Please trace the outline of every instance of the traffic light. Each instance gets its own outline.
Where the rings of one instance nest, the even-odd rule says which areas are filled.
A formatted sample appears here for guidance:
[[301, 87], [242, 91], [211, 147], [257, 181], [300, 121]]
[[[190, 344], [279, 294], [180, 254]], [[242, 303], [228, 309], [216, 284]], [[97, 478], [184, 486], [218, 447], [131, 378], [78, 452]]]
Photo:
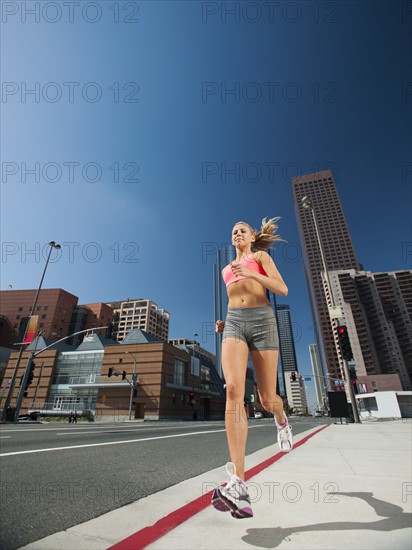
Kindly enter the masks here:
[[30, 367], [28, 380], [27, 382], [27, 386], [31, 385], [32, 382], [34, 377], [34, 372], [35, 366], [36, 366], [34, 361], [32, 361]]
[[292, 381], [296, 381], [296, 374], [295, 372], [291, 372], [291, 379]]
[[350, 381], [353, 387], [354, 393], [354, 394], [358, 394], [357, 377], [356, 368], [354, 365], [350, 365], [349, 368], [349, 373]]
[[[24, 389], [26, 391], [28, 386], [32, 383], [34, 376], [34, 372], [35, 364], [32, 360], [30, 367], [29, 373], [26, 385]], [[23, 382], [24, 376], [24, 374], [23, 374], [20, 379], [20, 381], [19, 385], [21, 386]]]
[[339, 342], [343, 359], [349, 361], [353, 358], [353, 354], [349, 338], [348, 331], [346, 326], [338, 326], [337, 330]]
[[108, 377], [111, 377], [113, 373], [113, 368], [109, 368], [108, 371]]
[[357, 379], [356, 367], [354, 365], [350, 365], [349, 368], [349, 373], [351, 382], [352, 381], [356, 381]]
[[123, 371], [122, 376], [122, 380], [125, 380], [126, 378], [126, 371]]

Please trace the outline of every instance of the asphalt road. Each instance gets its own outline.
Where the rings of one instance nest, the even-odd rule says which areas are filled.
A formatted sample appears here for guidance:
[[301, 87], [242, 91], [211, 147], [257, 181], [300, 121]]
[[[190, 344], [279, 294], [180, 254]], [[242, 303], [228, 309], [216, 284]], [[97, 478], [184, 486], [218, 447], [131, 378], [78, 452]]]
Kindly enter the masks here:
[[[207, 471], [224, 465], [228, 459], [226, 436], [223, 421], [210, 422], [159, 422], [132, 424], [37, 424], [1, 425], [0, 430], [0, 474], [1, 492], [0, 515], [0, 549], [12, 550], [51, 534], [81, 523]], [[272, 419], [252, 419], [249, 423], [247, 455], [277, 442]], [[325, 422], [319, 419], [293, 422], [293, 431], [297, 434]]]

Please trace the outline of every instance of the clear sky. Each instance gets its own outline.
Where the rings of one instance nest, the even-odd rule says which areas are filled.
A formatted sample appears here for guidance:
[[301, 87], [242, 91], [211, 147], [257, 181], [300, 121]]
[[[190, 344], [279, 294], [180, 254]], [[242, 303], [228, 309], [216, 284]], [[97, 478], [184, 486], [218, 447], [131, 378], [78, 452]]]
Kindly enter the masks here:
[[2, 79], [1, 128], [2, 270], [1, 289], [37, 288], [51, 239], [63, 246], [59, 256], [53, 255], [43, 287], [64, 289], [79, 297], [79, 304], [147, 297], [171, 313], [170, 338], [190, 337], [197, 331], [201, 345], [213, 352], [213, 265], [217, 248], [229, 243], [232, 224], [243, 219], [258, 229], [263, 217], [281, 216], [279, 233], [287, 242], [276, 247], [277, 266], [289, 287], [289, 296], [278, 301], [290, 304], [300, 372], [310, 372], [308, 345], [315, 340], [301, 262], [301, 254], [290, 181], [294, 175], [332, 168], [358, 258], [367, 271], [410, 269], [412, 249], [411, 88], [411, 3], [398, 1], [203, 2], [177, 1], [128, 2], [103, 0], [95, 2], [2, 2], [1, 75]]

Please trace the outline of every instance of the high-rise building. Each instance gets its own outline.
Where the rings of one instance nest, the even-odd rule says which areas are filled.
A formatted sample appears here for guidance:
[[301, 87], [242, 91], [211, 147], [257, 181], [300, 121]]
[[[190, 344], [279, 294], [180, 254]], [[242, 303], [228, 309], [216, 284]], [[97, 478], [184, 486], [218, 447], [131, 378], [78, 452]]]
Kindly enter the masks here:
[[356, 367], [358, 376], [398, 374], [404, 391], [412, 390], [412, 271], [404, 271], [375, 273], [351, 270], [330, 271], [330, 280], [335, 303], [341, 307], [343, 323], [347, 326], [353, 353], [353, 363]]
[[297, 375], [295, 381], [292, 380], [289, 372], [285, 377], [285, 383], [288, 402], [289, 407], [293, 408], [295, 412], [305, 415], [308, 413], [308, 406], [305, 385], [303, 378], [299, 375]]
[[318, 408], [321, 410], [323, 409], [327, 398], [328, 387], [327, 380], [323, 373], [320, 359], [319, 350], [317, 344], [309, 344], [309, 351], [314, 379], [314, 384]]
[[[222, 271], [225, 266], [236, 259], [236, 249], [231, 245], [217, 250], [216, 261], [213, 272], [214, 280], [214, 310], [215, 320], [225, 320], [227, 313], [227, 304], [226, 287], [222, 277]], [[221, 359], [221, 335], [215, 332], [215, 350], [217, 370], [221, 378], [223, 378]]]
[[280, 345], [280, 352], [283, 370], [285, 374], [293, 371], [298, 372], [298, 368], [294, 341], [291, 317], [290, 310], [290, 306], [285, 304], [277, 304], [276, 307]]
[[275, 307], [277, 320], [279, 339], [279, 356], [278, 379], [279, 390], [280, 395], [291, 397], [287, 395], [287, 391], [284, 380], [293, 371], [298, 372], [298, 368], [294, 340], [292, 324], [289, 305], [276, 303]]
[[314, 323], [316, 324], [315, 334], [320, 335], [319, 348], [323, 350], [328, 372], [334, 378], [342, 378], [342, 365], [332, 327], [329, 315], [327, 289], [325, 283], [325, 277], [316, 229], [311, 212], [303, 207], [302, 198], [306, 196], [311, 200], [314, 214], [316, 218], [327, 270], [354, 269], [358, 271], [361, 267], [356, 256], [333, 176], [330, 170], [319, 172], [291, 178], [297, 219], [304, 254], [310, 297], [315, 315]]
[[167, 342], [169, 334], [169, 325], [170, 313], [163, 309], [159, 309], [158, 305], [151, 300], [143, 299], [134, 299], [132, 300], [122, 301], [107, 303], [107, 305], [113, 308], [113, 326], [112, 337], [118, 341], [122, 341], [125, 337], [127, 333], [136, 328], [140, 329], [150, 334], [157, 336]]

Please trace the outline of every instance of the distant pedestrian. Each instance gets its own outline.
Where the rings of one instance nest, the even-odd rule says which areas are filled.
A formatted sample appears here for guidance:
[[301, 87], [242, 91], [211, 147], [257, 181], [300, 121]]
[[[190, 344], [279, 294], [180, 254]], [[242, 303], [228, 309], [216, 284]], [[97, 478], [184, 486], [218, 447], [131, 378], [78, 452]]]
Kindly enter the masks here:
[[213, 492], [212, 503], [218, 511], [230, 511], [232, 516], [236, 518], [252, 517], [253, 513], [247, 488], [244, 482], [245, 455], [248, 427], [248, 420], [244, 405], [244, 396], [248, 355], [250, 351], [255, 373], [260, 400], [265, 410], [273, 414], [276, 428], [279, 447], [284, 452], [289, 452], [293, 446], [292, 431], [283, 409], [283, 401], [276, 391], [278, 354], [279, 346], [276, 319], [267, 294], [268, 290], [282, 296], [288, 295], [288, 289], [267, 250], [273, 242], [280, 240], [276, 233], [278, 218], [263, 219], [261, 231], [255, 231], [247, 222], [237, 222], [232, 229], [232, 243], [236, 249], [236, 259], [223, 269], [222, 276], [226, 284], [228, 297], [228, 310], [225, 322], [221, 320], [216, 321], [215, 332], [223, 334], [222, 347], [222, 367], [226, 384], [226, 402], [225, 421], [228, 444], [231, 461], [225, 466], [231, 480], [225, 485], [221, 485]]
[[69, 417], [68, 422], [71, 423], [72, 423], [73, 418], [72, 413], [71, 411]]
[[74, 423], [77, 423], [77, 412], [74, 413], [74, 418], [73, 419]]

